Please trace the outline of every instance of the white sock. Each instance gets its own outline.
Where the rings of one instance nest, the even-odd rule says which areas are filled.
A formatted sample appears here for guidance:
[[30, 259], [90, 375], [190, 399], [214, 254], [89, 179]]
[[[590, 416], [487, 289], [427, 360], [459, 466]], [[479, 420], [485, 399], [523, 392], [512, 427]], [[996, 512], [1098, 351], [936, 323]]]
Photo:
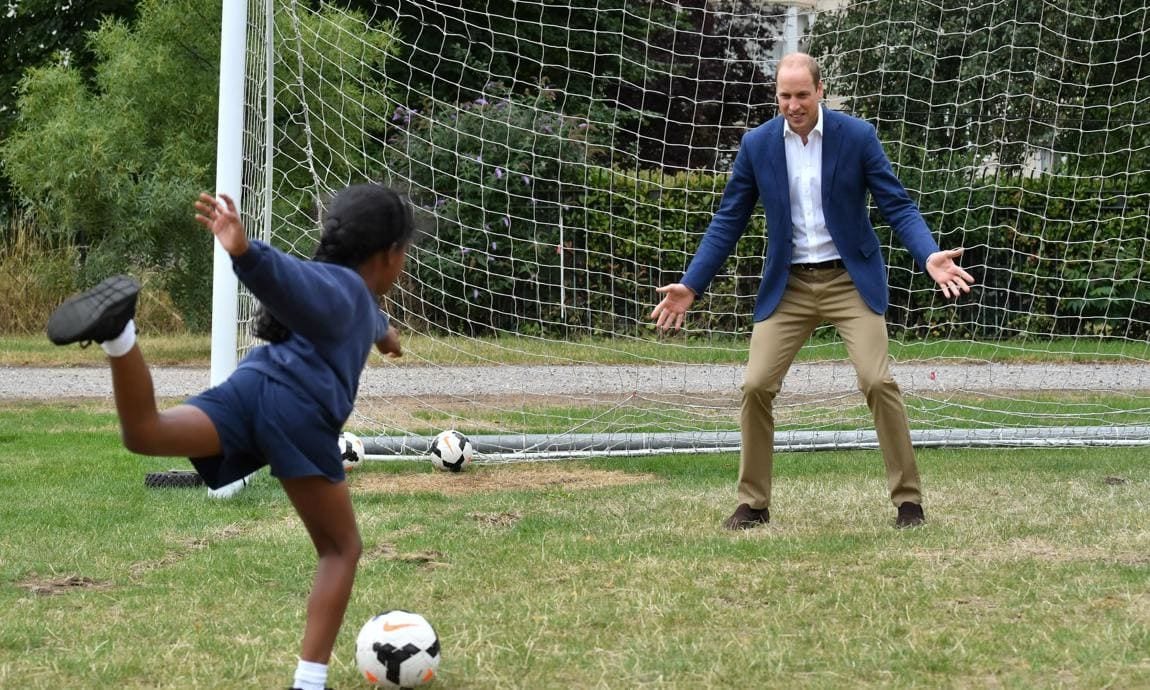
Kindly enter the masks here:
[[117, 337], [100, 343], [101, 347], [109, 357], [120, 357], [126, 355], [131, 349], [136, 342], [136, 329], [134, 319], [128, 321], [123, 330]]
[[300, 659], [298, 663], [294, 678], [293, 687], [302, 690], [325, 690], [327, 674], [327, 665]]

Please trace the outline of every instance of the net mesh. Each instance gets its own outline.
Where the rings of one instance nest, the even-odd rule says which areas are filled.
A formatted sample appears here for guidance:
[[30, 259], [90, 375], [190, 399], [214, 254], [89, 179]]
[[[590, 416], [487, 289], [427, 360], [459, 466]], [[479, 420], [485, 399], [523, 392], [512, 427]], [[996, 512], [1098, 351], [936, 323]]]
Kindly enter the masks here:
[[[488, 2], [478, 9], [431, 1], [373, 3], [252, 3], [250, 7], [244, 210], [250, 224], [281, 248], [310, 257], [317, 235], [317, 211], [331, 193], [350, 183], [376, 179], [404, 189], [418, 206], [424, 235], [410, 251], [407, 274], [385, 303], [404, 332], [405, 358], [370, 361], [354, 426], [383, 437], [419, 439], [451, 426], [475, 434], [553, 438], [666, 438], [736, 430], [742, 368], [767, 238], [759, 213], [707, 294], [695, 304], [682, 335], [660, 338], [648, 318], [659, 286], [679, 279], [716, 208], [742, 133], [775, 115], [772, 78], [776, 59], [794, 45], [820, 59], [828, 105], [872, 121], [898, 173], [943, 247], [965, 247], [962, 263], [980, 284], [955, 305], [942, 297], [874, 213], [889, 268], [893, 370], [905, 393], [913, 426], [962, 441], [965, 429], [1039, 428], [1040, 438], [1060, 437], [1047, 430], [1088, 426], [1138, 430], [1149, 409], [1150, 274], [1146, 267], [1150, 221], [1150, 137], [1146, 114], [1150, 14], [1142, 1], [1048, 3], [987, 0], [975, 4], [866, 0], [774, 6], [753, 2], [654, 1]], [[775, 407], [782, 432], [867, 429], [872, 423], [841, 342], [825, 326], [816, 332], [785, 381]], [[241, 294], [241, 321], [251, 317], [251, 299]], [[241, 322], [241, 348], [254, 345]]]

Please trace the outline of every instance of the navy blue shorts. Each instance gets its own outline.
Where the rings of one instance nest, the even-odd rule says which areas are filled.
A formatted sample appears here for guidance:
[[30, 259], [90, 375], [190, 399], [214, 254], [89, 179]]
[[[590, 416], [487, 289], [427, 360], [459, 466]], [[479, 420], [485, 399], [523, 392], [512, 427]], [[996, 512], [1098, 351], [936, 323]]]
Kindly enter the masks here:
[[274, 477], [285, 479], [312, 476], [324, 476], [334, 483], [345, 480], [345, 474], [338, 447], [339, 427], [333, 427], [317, 404], [285, 385], [256, 370], [240, 368], [236, 370], [225, 382], [185, 401], [206, 413], [214, 424], [223, 449], [219, 456], [189, 459], [210, 488], [218, 488], [246, 476], [268, 464]]

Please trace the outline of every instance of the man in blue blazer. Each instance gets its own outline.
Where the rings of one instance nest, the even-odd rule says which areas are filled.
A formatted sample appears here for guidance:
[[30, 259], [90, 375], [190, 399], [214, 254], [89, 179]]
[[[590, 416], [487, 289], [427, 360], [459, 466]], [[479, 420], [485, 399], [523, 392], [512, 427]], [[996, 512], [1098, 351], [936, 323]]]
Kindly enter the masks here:
[[889, 300], [886, 268], [878, 238], [870, 222], [867, 203], [868, 192], [902, 244], [949, 298], [968, 292], [974, 279], [954, 262], [963, 250], [940, 251], [917, 207], [895, 175], [871, 124], [822, 107], [823, 85], [816, 60], [798, 52], [781, 59], [775, 78], [780, 115], [745, 134], [719, 207], [681, 281], [656, 289], [664, 297], [651, 313], [660, 330], [678, 330], [695, 298], [704, 292], [745, 231], [756, 203], [761, 201], [767, 222], [767, 256], [757, 297], [741, 411], [742, 446], [736, 511], [723, 523], [730, 529], [745, 529], [769, 522], [774, 435], [773, 401], [798, 350], [821, 322], [833, 323], [845, 344], [873, 417], [886, 471], [891, 501], [897, 509], [897, 528], [923, 524], [922, 495], [902, 392], [890, 375], [885, 313]]

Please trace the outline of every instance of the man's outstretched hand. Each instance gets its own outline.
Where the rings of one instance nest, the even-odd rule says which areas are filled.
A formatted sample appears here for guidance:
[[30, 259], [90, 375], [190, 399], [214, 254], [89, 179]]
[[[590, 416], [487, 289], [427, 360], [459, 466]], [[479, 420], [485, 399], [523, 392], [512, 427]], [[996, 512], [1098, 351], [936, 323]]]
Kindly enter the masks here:
[[972, 276], [960, 267], [955, 260], [963, 255], [963, 248], [949, 250], [942, 250], [931, 254], [928, 258], [926, 264], [926, 270], [931, 277], [940, 287], [944, 295], [949, 298], [957, 298], [962, 293], [970, 293], [970, 287], [975, 282]]
[[660, 332], [671, 331], [676, 331], [682, 326], [687, 311], [693, 303], [696, 295], [693, 290], [681, 283], [674, 283], [656, 289], [656, 291], [664, 296], [652, 311], [651, 316]]

